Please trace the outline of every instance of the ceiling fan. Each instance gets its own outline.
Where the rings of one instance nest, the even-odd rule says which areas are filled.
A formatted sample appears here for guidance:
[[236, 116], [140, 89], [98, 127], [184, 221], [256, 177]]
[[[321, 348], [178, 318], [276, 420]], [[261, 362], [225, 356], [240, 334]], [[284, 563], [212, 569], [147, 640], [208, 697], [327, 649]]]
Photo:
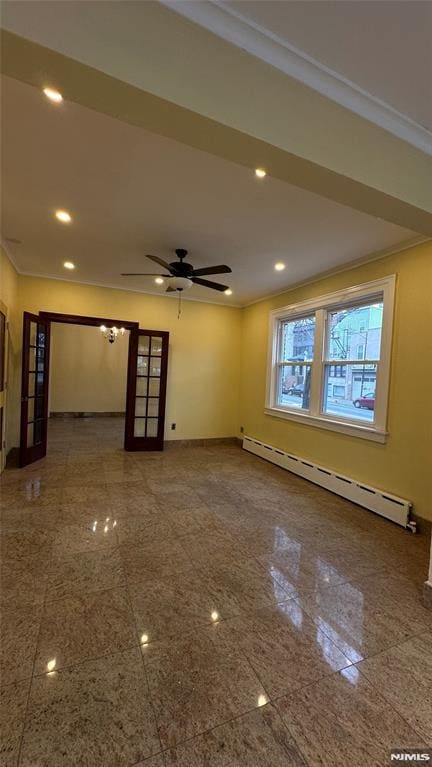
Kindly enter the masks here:
[[172, 292], [176, 291], [181, 292], [189, 288], [194, 284], [200, 285], [215, 290], [222, 292], [229, 290], [228, 286], [201, 278], [202, 275], [209, 275], [231, 273], [231, 268], [225, 265], [219, 265], [212, 267], [207, 267], [196, 269], [190, 264], [184, 261], [188, 253], [185, 249], [177, 248], [175, 252], [179, 260], [168, 263], [157, 256], [147, 254], [145, 256], [162, 267], [169, 273], [122, 273], [122, 276], [150, 276], [159, 277], [170, 280], [170, 284], [167, 288], [166, 292]]

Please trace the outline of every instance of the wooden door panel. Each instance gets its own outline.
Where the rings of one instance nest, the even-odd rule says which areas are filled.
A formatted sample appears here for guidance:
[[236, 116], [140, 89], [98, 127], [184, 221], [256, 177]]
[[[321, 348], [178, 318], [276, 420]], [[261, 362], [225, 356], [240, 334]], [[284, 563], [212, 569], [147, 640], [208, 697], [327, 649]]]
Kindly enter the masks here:
[[164, 440], [165, 409], [169, 337], [169, 333], [165, 331], [135, 329], [130, 332], [126, 416], [125, 449], [131, 451], [156, 451], [163, 450]]
[[24, 466], [45, 456], [47, 447], [48, 405], [49, 370], [50, 336], [50, 321], [24, 311], [23, 328], [22, 374], [20, 449], [20, 465]]

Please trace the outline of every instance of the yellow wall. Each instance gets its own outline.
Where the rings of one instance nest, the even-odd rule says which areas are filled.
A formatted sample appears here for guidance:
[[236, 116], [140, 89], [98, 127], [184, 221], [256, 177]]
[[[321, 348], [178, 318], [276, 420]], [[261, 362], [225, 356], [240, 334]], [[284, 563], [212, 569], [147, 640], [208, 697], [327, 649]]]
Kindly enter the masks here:
[[[41, 310], [106, 317], [122, 320], [138, 321], [141, 328], [170, 331], [169, 369], [168, 374], [166, 428], [166, 438], [186, 439], [234, 436], [237, 432], [240, 359], [241, 310], [232, 308], [184, 300], [181, 319], [177, 320], [177, 301], [173, 298], [161, 297], [40, 278], [19, 276], [19, 296], [20, 310], [37, 312]], [[169, 429], [172, 422], [177, 424], [176, 432]], [[99, 344], [109, 344], [101, 338]]]
[[95, 327], [53, 323], [51, 330], [50, 393], [49, 404], [51, 412], [125, 412], [129, 332], [120, 337], [112, 344], [102, 337], [100, 330]]
[[[5, 429], [6, 453], [17, 444], [16, 435], [19, 429], [20, 368], [21, 324], [18, 311], [18, 276], [4, 250], [0, 246], [0, 307], [6, 315], [8, 323], [7, 345], [8, 349], [6, 366], [7, 378], [7, 393], [0, 393], [0, 401], [5, 407]], [[0, 456], [0, 466], [3, 460]]]
[[[244, 310], [243, 323], [240, 407], [240, 423], [247, 434], [365, 482], [413, 501], [415, 512], [422, 517], [432, 519], [432, 246], [430, 242], [415, 248], [321, 280], [248, 307]], [[264, 414], [269, 314], [270, 310], [390, 274], [397, 274], [397, 282], [388, 419], [389, 436], [386, 444], [380, 444], [269, 416]]]

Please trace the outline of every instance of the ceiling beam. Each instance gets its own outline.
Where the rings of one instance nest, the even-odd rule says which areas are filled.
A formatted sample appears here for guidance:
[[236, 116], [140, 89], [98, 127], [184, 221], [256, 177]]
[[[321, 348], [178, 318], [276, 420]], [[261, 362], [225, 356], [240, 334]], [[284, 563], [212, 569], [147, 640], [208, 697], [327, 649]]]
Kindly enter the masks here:
[[[427, 156], [391, 135], [308, 89], [309, 99], [307, 112], [301, 115], [304, 138], [302, 147], [298, 141], [298, 117], [292, 109], [292, 80], [263, 62], [256, 62], [270, 78], [268, 83], [261, 77], [256, 84], [256, 101], [250, 105], [248, 114], [233, 113], [231, 119], [222, 103], [222, 93], [216, 89], [213, 111], [221, 116], [219, 120], [195, 110], [150, 92], [70, 57], [2, 29], [2, 71], [9, 76], [39, 88], [49, 85], [58, 86], [66, 99], [128, 123], [173, 139], [252, 169], [262, 164], [270, 175], [337, 202], [428, 236], [432, 236], [432, 196], [430, 192], [432, 161]], [[274, 84], [272, 103], [263, 120], [261, 99]], [[218, 44], [247, 59], [252, 70], [256, 60], [215, 37]], [[214, 36], [161, 7], [163, 12], [205, 35]], [[334, 112], [328, 125], [325, 120], [327, 105], [341, 113], [342, 122], [335, 121]], [[230, 58], [220, 76], [228, 89]], [[338, 155], [337, 140], [341, 144], [341, 130], [348, 132]], [[242, 101], [242, 79], [237, 78], [236, 88]], [[192, 100], [180, 92], [183, 101], [190, 104]], [[196, 86], [198, 95], [203, 82], [201, 77]], [[334, 128], [336, 134], [329, 143], [329, 133]], [[151, 56], [143, 44], [143, 56]], [[162, 86], [158, 89], [166, 94], [169, 89]], [[294, 82], [295, 89], [306, 87]], [[228, 103], [232, 103], [232, 95], [228, 94]], [[372, 142], [377, 133], [380, 140]], [[169, 63], [166, 68], [177, 69]], [[366, 142], [361, 145], [362, 134]], [[299, 106], [306, 106], [300, 99]], [[314, 123], [320, 118], [319, 127]]]

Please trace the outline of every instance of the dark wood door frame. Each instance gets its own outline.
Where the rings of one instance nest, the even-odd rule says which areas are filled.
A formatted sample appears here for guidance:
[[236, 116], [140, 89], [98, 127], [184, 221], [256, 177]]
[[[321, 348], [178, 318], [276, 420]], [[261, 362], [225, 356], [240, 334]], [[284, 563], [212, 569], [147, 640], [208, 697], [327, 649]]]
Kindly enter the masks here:
[[69, 314], [40, 311], [39, 316], [44, 319], [59, 323], [72, 324], [86, 326], [100, 327], [101, 325], [105, 325], [109, 327], [123, 327], [128, 330], [139, 329], [139, 323], [137, 322], [111, 319], [104, 317], [85, 316]]
[[[139, 329], [130, 333], [128, 364], [127, 395], [127, 400], [125, 434], [125, 441], [124, 446], [126, 451], [162, 451], [164, 446], [164, 434], [167, 378], [168, 363], [169, 331]], [[162, 342], [159, 384], [159, 394], [155, 398], [159, 399], [158, 424], [157, 437], [134, 437], [137, 376], [137, 365], [139, 353], [138, 347], [140, 337], [149, 337], [148, 356], [149, 366], [151, 358], [151, 348], [152, 338], [160, 338]], [[148, 392], [145, 398], [148, 404], [149, 399], [153, 399], [152, 395]], [[148, 381], [153, 377], [149, 370], [147, 376]], [[146, 420], [148, 407], [147, 403]]]
[[127, 382], [125, 394], [126, 401], [125, 434], [125, 443], [126, 441], [126, 431], [128, 420], [131, 418], [129, 412], [131, 407], [129, 389], [128, 390], [129, 372], [131, 364], [130, 358], [132, 337], [138, 338], [139, 323], [134, 321], [119, 320], [105, 317], [101, 317], [77, 315], [44, 311], [40, 311], [39, 315], [42, 319], [57, 323], [78, 325], [81, 326], [100, 327], [102, 325], [109, 327], [122, 327], [130, 331], [128, 364], [127, 369]]

